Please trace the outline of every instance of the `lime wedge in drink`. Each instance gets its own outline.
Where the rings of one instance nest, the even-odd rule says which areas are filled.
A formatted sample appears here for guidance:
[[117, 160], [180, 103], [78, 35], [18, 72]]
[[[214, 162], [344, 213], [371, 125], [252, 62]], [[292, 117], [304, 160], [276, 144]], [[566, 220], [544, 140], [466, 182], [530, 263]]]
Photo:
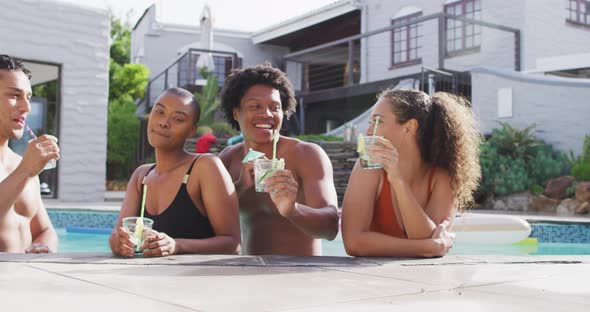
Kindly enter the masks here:
[[143, 219], [142, 218], [138, 218], [136, 221], [135, 232], [134, 230], [133, 237], [137, 240], [136, 244], [136, 246], [141, 239], [141, 237], [144, 227]]
[[268, 170], [270, 171], [265, 172], [260, 178], [258, 181], [260, 184], [271, 172], [272, 174], [272, 170]]
[[364, 138], [362, 134], [359, 134], [357, 138], [357, 152], [360, 154], [364, 154], [365, 152], [365, 143]]
[[272, 165], [272, 169], [267, 171], [259, 178], [258, 182], [261, 183], [268, 175], [276, 170], [284, 170], [285, 163], [283, 158], [276, 160], [273, 161]]

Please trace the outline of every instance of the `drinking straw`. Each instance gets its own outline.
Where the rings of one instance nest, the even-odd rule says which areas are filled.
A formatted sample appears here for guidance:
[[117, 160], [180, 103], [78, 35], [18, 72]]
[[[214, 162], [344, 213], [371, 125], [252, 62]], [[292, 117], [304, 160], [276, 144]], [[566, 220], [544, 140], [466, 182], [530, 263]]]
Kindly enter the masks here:
[[27, 124], [25, 123], [24, 125], [27, 131], [30, 135], [31, 137], [32, 135], [33, 139], [36, 139], [37, 137], [35, 134]]
[[[26, 130], [33, 139], [36, 139], [37, 137], [30, 127], [25, 123], [24, 125]], [[48, 164], [46, 165], [45, 169], [51, 169], [55, 167], [55, 160], [50, 160]], [[50, 163], [53, 162], [53, 164]]]
[[279, 138], [279, 130], [277, 129], [273, 131], [273, 155], [272, 160], [273, 158], [273, 164], [276, 159], [276, 149]]
[[145, 176], [142, 183], [143, 185], [143, 189], [142, 200], [141, 205], [140, 216], [141, 217], [136, 220], [135, 232], [134, 230], [133, 236], [138, 239], [140, 238], [143, 231], [143, 220], [145, 208], [145, 204], [147, 191], [147, 187], [146, 180], [147, 176]]
[[141, 206], [140, 214], [140, 218], [143, 219], [144, 215], [145, 208], [145, 204], [147, 191], [147, 185], [145, 179], [146, 181], [147, 176], [145, 176], [143, 182], [143, 190]]
[[372, 136], [375, 136], [376, 134], [376, 132], [379, 121], [380, 116], [376, 116], [375, 119], [375, 121], [373, 129]]

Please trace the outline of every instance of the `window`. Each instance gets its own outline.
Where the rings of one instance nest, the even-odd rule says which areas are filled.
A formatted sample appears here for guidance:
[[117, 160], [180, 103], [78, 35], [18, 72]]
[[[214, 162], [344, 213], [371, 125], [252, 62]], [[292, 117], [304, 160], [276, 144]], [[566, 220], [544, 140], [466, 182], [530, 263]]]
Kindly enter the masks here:
[[[481, 41], [481, 26], [473, 24], [465, 23], [462, 21], [446, 18], [446, 51], [447, 55], [466, 50], [476, 49], [480, 47]], [[468, 19], [479, 20], [481, 15], [481, 0], [462, 0], [454, 2], [445, 5], [444, 10], [446, 14], [463, 17]]]
[[[419, 50], [418, 39], [420, 36], [420, 29], [421, 25], [417, 23], [391, 30], [392, 32], [392, 59], [391, 63], [392, 67], [411, 65], [421, 63], [421, 58], [419, 58]], [[392, 25], [397, 25], [412, 21], [423, 14], [420, 12], [419, 12], [392, 19]]]
[[590, 1], [586, 0], [569, 0], [569, 4], [568, 8], [569, 14], [567, 21], [572, 23], [581, 25], [586, 26], [590, 26]]

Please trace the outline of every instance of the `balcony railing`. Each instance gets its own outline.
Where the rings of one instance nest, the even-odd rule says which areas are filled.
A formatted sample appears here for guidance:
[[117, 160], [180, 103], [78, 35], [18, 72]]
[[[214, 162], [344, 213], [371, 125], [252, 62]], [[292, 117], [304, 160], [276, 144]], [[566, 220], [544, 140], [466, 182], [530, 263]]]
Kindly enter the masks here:
[[213, 74], [217, 76], [220, 86], [224, 85], [225, 80], [230, 73], [232, 69], [241, 67], [241, 60], [235, 52], [197, 49], [189, 49], [164, 70], [149, 81], [146, 94], [146, 111], [152, 107], [160, 93], [171, 87], [181, 87], [193, 92], [198, 80], [203, 79], [197, 67], [197, 61], [202, 55], [210, 53], [212, 55], [214, 66]]
[[432, 15], [412, 17], [409, 21], [396, 21], [392, 25], [285, 55], [284, 60], [288, 75], [295, 83], [295, 87], [300, 94], [308, 94], [317, 91], [363, 84], [421, 72], [423, 66], [442, 70], [463, 71], [470, 66], [487, 65], [521, 70], [521, 47], [520, 30], [478, 20], [474, 20], [442, 13], [437, 13]]

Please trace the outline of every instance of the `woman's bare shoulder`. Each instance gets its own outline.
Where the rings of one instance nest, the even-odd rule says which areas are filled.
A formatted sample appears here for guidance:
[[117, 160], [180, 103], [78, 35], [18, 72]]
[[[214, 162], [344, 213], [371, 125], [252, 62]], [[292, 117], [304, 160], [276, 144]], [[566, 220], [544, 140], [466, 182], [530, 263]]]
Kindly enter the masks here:
[[199, 157], [195, 162], [193, 169], [191, 172], [191, 176], [197, 176], [206, 180], [213, 176], [210, 175], [219, 175], [222, 171], [226, 171], [225, 167], [221, 159], [217, 155], [210, 153], [202, 153]]
[[140, 166], [136, 168], [129, 180], [127, 191], [134, 190], [138, 191], [140, 190], [143, 178], [146, 176], [149, 170], [154, 164], [148, 164], [140, 165]]
[[141, 165], [135, 169], [134, 174], [133, 172], [132, 179], [135, 175], [135, 177], [142, 177], [146, 175], [149, 170], [154, 164], [155, 163], [148, 163], [150, 164], [145, 164]]

